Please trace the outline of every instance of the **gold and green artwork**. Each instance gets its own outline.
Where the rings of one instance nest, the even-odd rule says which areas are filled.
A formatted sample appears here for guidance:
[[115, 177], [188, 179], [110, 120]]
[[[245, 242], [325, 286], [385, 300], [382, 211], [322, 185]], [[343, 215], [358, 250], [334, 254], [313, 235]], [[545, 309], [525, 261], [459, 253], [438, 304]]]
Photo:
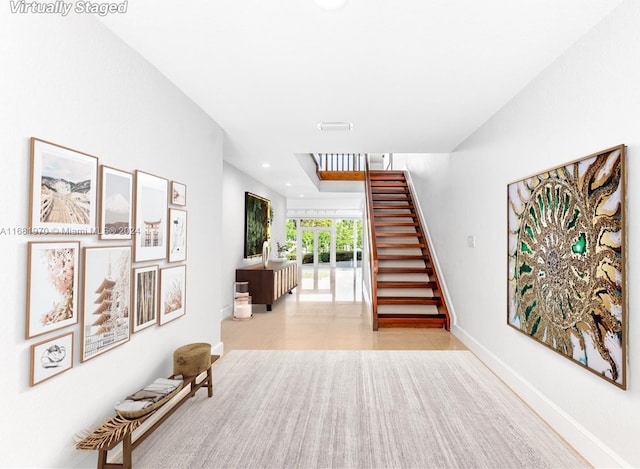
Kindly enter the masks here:
[[619, 146], [512, 183], [508, 185], [508, 324], [620, 387], [626, 390], [626, 325], [625, 232], [625, 193], [624, 146]]

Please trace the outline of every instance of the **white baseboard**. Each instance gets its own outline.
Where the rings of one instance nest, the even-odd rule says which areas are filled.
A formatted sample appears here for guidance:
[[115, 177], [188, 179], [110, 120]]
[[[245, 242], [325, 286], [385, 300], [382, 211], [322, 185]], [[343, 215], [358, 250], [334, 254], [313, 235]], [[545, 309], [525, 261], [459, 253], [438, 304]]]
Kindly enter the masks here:
[[224, 345], [222, 341], [217, 344], [213, 346], [212, 345], [211, 353], [212, 355], [216, 355], [223, 356], [224, 352]]
[[502, 380], [530, 407], [595, 468], [632, 468], [632, 466], [543, 394], [514, 370], [477, 341], [463, 329], [456, 325], [452, 325], [451, 332], [467, 346], [486, 366]]

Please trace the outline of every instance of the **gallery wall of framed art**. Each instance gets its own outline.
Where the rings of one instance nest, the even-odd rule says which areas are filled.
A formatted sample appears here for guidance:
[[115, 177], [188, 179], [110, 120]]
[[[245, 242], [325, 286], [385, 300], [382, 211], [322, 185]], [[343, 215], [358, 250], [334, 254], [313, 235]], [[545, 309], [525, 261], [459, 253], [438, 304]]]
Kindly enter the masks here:
[[[98, 157], [54, 143], [31, 137], [30, 206], [30, 233], [39, 237], [27, 243], [27, 289], [25, 338], [29, 340], [38, 337], [40, 341], [31, 345], [30, 385], [34, 386], [73, 368], [74, 341], [79, 339], [80, 363], [85, 362], [129, 341], [132, 334], [171, 322], [186, 314], [186, 255], [188, 234], [185, 184], [140, 170], [127, 171], [100, 163]], [[47, 235], [56, 235], [55, 240], [47, 241]], [[79, 324], [80, 331], [71, 330]]]

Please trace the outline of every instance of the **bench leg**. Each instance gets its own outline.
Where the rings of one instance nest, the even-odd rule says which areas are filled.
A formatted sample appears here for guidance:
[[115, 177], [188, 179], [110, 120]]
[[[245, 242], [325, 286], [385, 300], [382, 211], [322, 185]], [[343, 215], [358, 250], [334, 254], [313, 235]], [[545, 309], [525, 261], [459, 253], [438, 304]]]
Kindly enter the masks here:
[[208, 393], [208, 397], [212, 397], [213, 395], [213, 388], [212, 373], [212, 369], [210, 366], [207, 371], [207, 377], [208, 385], [207, 383]]
[[131, 433], [128, 431], [123, 440], [123, 447], [122, 445], [123, 453], [123, 462], [122, 469], [132, 469], [132, 446]]

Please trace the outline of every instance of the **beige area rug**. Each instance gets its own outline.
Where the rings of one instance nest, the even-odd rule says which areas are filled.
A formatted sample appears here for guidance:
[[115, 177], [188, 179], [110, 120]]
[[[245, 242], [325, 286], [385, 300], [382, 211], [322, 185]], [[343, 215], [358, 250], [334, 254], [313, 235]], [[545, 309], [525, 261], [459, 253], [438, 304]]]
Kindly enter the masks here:
[[214, 366], [214, 397], [209, 399], [203, 390], [186, 403], [134, 452], [133, 468], [141, 468], [381, 468], [567, 468], [590, 467], [580, 457], [468, 351], [232, 351]]

